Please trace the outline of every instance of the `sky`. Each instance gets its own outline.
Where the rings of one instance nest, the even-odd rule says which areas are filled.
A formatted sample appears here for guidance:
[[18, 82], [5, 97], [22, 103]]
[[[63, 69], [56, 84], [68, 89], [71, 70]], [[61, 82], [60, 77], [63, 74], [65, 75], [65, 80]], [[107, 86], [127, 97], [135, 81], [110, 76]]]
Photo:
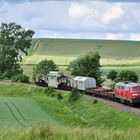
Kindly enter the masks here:
[[14, 22], [22, 26], [27, 29], [31, 29], [35, 31], [34, 38], [71, 38], [94, 39], [101, 39], [124, 40], [140, 40], [140, 0], [81, 0], [25, 0], [0, 0], [0, 23], [3, 22], [9, 23], [10, 22]]

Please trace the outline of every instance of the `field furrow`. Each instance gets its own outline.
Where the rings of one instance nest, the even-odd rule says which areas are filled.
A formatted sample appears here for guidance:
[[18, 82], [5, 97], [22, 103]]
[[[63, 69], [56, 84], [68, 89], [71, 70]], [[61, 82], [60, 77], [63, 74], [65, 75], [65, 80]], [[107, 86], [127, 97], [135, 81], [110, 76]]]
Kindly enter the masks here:
[[16, 115], [15, 114], [15, 113], [8, 103], [5, 103], [9, 109], [15, 120], [19, 123], [21, 127], [25, 127], [20, 121]]
[[12, 102], [12, 104], [16, 110], [25, 122], [30, 126], [32, 126], [32, 124], [25, 118], [16, 105]]
[[53, 122], [48, 114], [42, 110], [42, 109], [34, 100], [30, 99], [14, 97], [15, 98], [9, 97], [0, 97], [0, 126], [3, 127], [3, 126], [6, 127], [30, 127], [48, 123]]

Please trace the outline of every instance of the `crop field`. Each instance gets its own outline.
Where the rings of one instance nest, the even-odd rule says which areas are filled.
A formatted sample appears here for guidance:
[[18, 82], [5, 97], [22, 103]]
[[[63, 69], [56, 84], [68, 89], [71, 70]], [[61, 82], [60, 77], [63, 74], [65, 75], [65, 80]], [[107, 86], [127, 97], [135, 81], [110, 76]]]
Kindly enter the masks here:
[[[83, 140], [121, 140], [126, 140], [130, 139], [139, 140], [140, 134], [140, 117], [134, 114], [130, 113], [124, 112], [108, 105], [103, 102], [98, 101], [95, 103], [93, 98], [87, 96], [81, 95], [78, 101], [73, 102], [69, 102], [69, 98], [70, 94], [67, 92], [55, 90], [50, 94], [48, 96], [47, 92], [44, 92], [44, 88], [38, 87], [31, 87], [26, 85], [18, 84], [0, 84], [0, 140], [46, 140]], [[56, 95], [61, 92], [63, 99], [59, 102]]]
[[46, 122], [51, 121], [50, 117], [48, 116], [46, 112], [44, 112], [41, 108], [34, 100], [30, 99], [13, 97], [15, 98], [9, 97], [0, 97], [0, 126], [7, 127], [26, 127], [31, 127], [44, 123], [48, 123]]
[[56, 64], [61, 65], [68, 65], [70, 61], [71, 61], [81, 55], [89, 51], [97, 51], [100, 53], [101, 57], [101, 64], [104, 65], [118, 65], [122, 64], [135, 65], [140, 64], [140, 42], [138, 41], [125, 41], [105, 40], [90, 40], [70, 39], [47, 39], [43, 38], [45, 39], [34, 39], [32, 43], [31, 48], [29, 51], [30, 55], [24, 59], [23, 64], [36, 64], [42, 60], [47, 58], [48, 59], [53, 59]]

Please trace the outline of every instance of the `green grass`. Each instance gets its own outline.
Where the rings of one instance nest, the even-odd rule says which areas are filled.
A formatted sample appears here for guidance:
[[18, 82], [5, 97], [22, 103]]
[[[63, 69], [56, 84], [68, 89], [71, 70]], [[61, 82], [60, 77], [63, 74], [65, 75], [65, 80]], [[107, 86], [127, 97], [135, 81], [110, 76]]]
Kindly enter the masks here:
[[[44, 88], [25, 85], [19, 84], [10, 84], [8, 85], [4, 84], [0, 84], [0, 139], [13, 140], [43, 140], [47, 139], [54, 140], [107, 140], [125, 140], [132, 139], [139, 140], [140, 134], [140, 117], [136, 115], [129, 113], [124, 112], [119, 110], [104, 103], [99, 101], [95, 105], [92, 99], [86, 96], [82, 96], [78, 101], [74, 102], [68, 102], [69, 96], [68, 92], [54, 90], [53, 94], [56, 95], [61, 92], [63, 98], [60, 103], [55, 96], [53, 97], [46, 95], [47, 93], [44, 92]], [[17, 116], [16, 117], [24, 126], [23, 128], [12, 115]], [[9, 107], [11, 108], [12, 112], [9, 110]], [[6, 103], [10, 106], [8, 107], [5, 103]], [[32, 126], [29, 125], [32, 124]]]
[[9, 126], [16, 127], [30, 127], [38, 125], [44, 123], [53, 122], [49, 116], [48, 117], [47, 112], [44, 112], [41, 108], [34, 100], [25, 98], [19, 98], [13, 97], [15, 98], [9, 97], [0, 97], [0, 126], [9, 127]]
[[37, 39], [33, 40], [33, 43], [31, 47], [31, 55], [26, 58], [23, 62], [25, 63], [23, 64], [36, 64], [42, 60], [47, 58], [48, 59], [53, 59], [56, 64], [61, 65], [68, 65], [70, 61], [71, 61], [80, 55], [81, 55], [89, 51], [97, 51], [100, 53], [101, 57], [101, 64], [104, 65], [118, 65], [122, 64], [135, 65], [140, 64], [140, 42], [138, 41], [125, 41], [105, 40], [91, 40], [71, 39], [47, 39], [43, 38], [45, 39]]

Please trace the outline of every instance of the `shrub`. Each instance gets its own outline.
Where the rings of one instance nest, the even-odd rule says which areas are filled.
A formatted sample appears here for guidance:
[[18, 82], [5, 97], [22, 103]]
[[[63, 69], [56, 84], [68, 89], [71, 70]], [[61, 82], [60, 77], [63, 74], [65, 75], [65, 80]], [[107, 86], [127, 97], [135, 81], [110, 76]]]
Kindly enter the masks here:
[[122, 70], [118, 75], [116, 79], [115, 78], [115, 82], [123, 81], [127, 81], [138, 82], [139, 79], [137, 74], [133, 71], [129, 70]]
[[54, 88], [50, 87], [46, 87], [48, 88], [45, 88], [44, 93], [46, 93], [49, 97], [53, 92], [54, 94]]
[[71, 92], [69, 97], [69, 101], [72, 102], [73, 101], [77, 101], [80, 97], [80, 93], [78, 89], [74, 88]]
[[14, 82], [18, 82], [27, 83], [31, 82], [29, 80], [29, 77], [25, 75], [21, 74], [18, 74], [14, 76], [13, 75], [12, 80]]
[[30, 81], [29, 82], [29, 77], [26, 75], [22, 75], [20, 78], [20, 82], [25, 83], [29, 83]]
[[21, 74], [16, 74], [18, 75], [13, 76], [11, 80], [14, 82], [18, 82], [20, 80]]
[[94, 99], [93, 102], [93, 104], [97, 104], [98, 102], [98, 100]]
[[107, 78], [113, 80], [117, 78], [117, 74], [119, 73], [114, 70], [112, 70], [108, 73]]

